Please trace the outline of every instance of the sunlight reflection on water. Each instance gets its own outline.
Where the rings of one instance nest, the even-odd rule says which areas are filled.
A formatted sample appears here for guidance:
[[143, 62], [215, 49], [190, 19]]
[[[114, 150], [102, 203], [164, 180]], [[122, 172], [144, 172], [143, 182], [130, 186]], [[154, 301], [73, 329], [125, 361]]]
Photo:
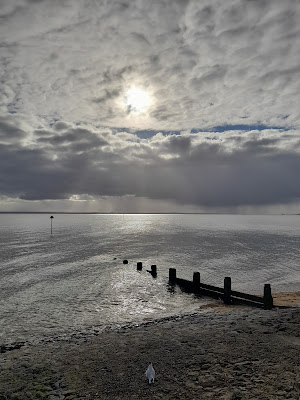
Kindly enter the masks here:
[[[181, 292], [176, 286], [174, 292], [168, 286], [168, 269], [175, 266], [179, 277], [191, 279], [194, 271], [200, 271], [202, 282], [223, 286], [223, 276], [232, 276], [233, 289], [262, 294], [263, 283], [271, 283], [273, 291], [300, 290], [299, 271], [299, 254], [300, 218], [288, 216], [177, 215], [56, 215], [53, 221], [53, 237], [49, 235], [49, 215], [1, 215], [0, 239], [2, 262], [0, 266], [0, 308], [1, 328], [0, 337], [2, 341], [55, 335], [93, 326], [102, 327], [130, 322], [137, 322], [196, 310], [209, 299], [201, 299]], [[146, 270], [153, 264], [157, 264], [158, 275], [155, 280]], [[137, 261], [143, 261], [142, 272], [135, 271]], [[128, 266], [121, 263], [124, 258], [129, 260]]]

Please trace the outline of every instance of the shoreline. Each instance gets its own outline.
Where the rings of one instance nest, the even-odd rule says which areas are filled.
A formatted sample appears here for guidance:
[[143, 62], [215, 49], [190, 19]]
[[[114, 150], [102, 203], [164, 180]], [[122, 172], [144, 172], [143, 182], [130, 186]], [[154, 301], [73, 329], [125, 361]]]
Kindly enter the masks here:
[[[98, 325], [88, 326], [84, 328], [70, 331], [63, 331], [54, 336], [49, 334], [41, 337], [32, 339], [20, 338], [10, 341], [0, 341], [0, 354], [3, 346], [12, 346], [15, 344], [17, 349], [19, 343], [23, 343], [25, 345], [40, 345], [50, 341], [65, 341], [71, 338], [76, 338], [84, 336], [87, 337], [93, 336], [103, 332], [117, 331], [121, 329], [130, 329], [142, 326], [146, 326], [162, 322], [175, 320], [179, 318], [197, 315], [199, 313], [214, 312], [218, 313], [236, 309], [256, 309], [250, 305], [234, 304], [236, 305], [225, 305], [222, 300], [218, 300], [207, 297], [210, 301], [197, 307], [192, 311], [159, 316], [159, 317], [137, 321], [125, 321], [121, 323], [115, 323], [107, 325], [102, 324]], [[274, 302], [274, 307], [284, 308], [287, 307], [300, 307], [300, 291], [294, 292], [279, 292], [272, 294]], [[264, 309], [258, 307], [257, 309]]]
[[[217, 399], [231, 400], [246, 399], [299, 399], [300, 371], [299, 359], [300, 341], [300, 292], [273, 294], [274, 304], [289, 307], [266, 310], [242, 306], [226, 306], [221, 303], [199, 307], [199, 312], [185, 315], [172, 317], [134, 325], [129, 325], [88, 335], [71, 335], [66, 339], [27, 345], [0, 354], [0, 400], [13, 399], [81, 400], [114, 399], [140, 399], [146, 396], [155, 399], [189, 399], [200, 398], [204, 400]], [[156, 370], [156, 380], [153, 386], [148, 384], [144, 373], [150, 360]]]
[[297, 292], [281, 292], [275, 293], [273, 294], [274, 306], [299, 306], [300, 308], [300, 291], [295, 291]]

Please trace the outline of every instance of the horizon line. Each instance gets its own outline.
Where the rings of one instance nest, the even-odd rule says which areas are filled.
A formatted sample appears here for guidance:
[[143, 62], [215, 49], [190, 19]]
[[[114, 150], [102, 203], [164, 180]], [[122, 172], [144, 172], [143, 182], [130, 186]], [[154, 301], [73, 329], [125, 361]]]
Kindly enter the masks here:
[[292, 215], [290, 216], [300, 215], [300, 213], [245, 213], [223, 212], [83, 212], [61, 211], [4, 211], [0, 211], [0, 214], [70, 214], [93, 215], [95, 214], [100, 215], [146, 215], [148, 214], [153, 215], [157, 214], [160, 215], [191, 215], [271, 215]]

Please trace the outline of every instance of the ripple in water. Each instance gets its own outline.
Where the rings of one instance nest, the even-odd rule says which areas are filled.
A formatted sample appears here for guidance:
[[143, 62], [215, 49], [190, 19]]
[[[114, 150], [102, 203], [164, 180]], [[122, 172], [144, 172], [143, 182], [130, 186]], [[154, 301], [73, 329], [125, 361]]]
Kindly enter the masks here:
[[[168, 268], [175, 267], [180, 278], [192, 279], [193, 271], [200, 271], [202, 282], [222, 286], [224, 276], [231, 276], [233, 289], [262, 295], [264, 283], [271, 283], [273, 291], [300, 290], [299, 261], [300, 216], [182, 215], [55, 215], [53, 222], [53, 234], [50, 238], [50, 224], [48, 215], [18, 215], [0, 215], [1, 266], [0, 294], [1, 342], [21, 339], [32, 340], [43, 337], [60, 335], [93, 327], [103, 328], [111, 325], [115, 326], [133, 322], [147, 321], [166, 316], [195, 311], [203, 304], [213, 300], [206, 298], [200, 299], [182, 292], [177, 288], [173, 292], [168, 286]], [[158, 274], [156, 280], [145, 271], [153, 264], [157, 264]], [[137, 261], [143, 261], [143, 272], [136, 271]], [[125, 258], [130, 261], [127, 266], [121, 262]]]

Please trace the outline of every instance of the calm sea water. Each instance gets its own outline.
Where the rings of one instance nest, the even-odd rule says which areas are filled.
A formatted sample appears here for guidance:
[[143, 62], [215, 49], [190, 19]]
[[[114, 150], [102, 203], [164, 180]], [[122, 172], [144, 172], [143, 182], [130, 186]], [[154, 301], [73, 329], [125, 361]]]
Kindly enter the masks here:
[[[194, 311], [203, 303], [213, 301], [206, 298], [198, 299], [191, 295], [182, 293], [178, 288], [173, 293], [168, 286], [168, 268], [177, 267], [177, 276], [191, 280], [194, 271], [200, 271], [202, 282], [221, 286], [225, 276], [231, 276], [233, 289], [262, 295], [264, 283], [271, 283], [273, 292], [300, 290], [300, 216], [185, 215], [54, 215], [52, 237], [50, 233], [50, 215], [24, 214], [1, 214], [0, 221], [0, 344], [20, 339], [33, 340], [49, 336], [65, 335], [75, 330], [85, 330], [94, 327], [103, 328], [107, 326], [155, 319], [159, 317]], [[155, 263], [159, 271], [156, 280], [145, 269]], [[136, 271], [137, 261], [143, 261], [143, 272]], [[128, 259], [129, 265], [123, 265], [123, 259]]]

